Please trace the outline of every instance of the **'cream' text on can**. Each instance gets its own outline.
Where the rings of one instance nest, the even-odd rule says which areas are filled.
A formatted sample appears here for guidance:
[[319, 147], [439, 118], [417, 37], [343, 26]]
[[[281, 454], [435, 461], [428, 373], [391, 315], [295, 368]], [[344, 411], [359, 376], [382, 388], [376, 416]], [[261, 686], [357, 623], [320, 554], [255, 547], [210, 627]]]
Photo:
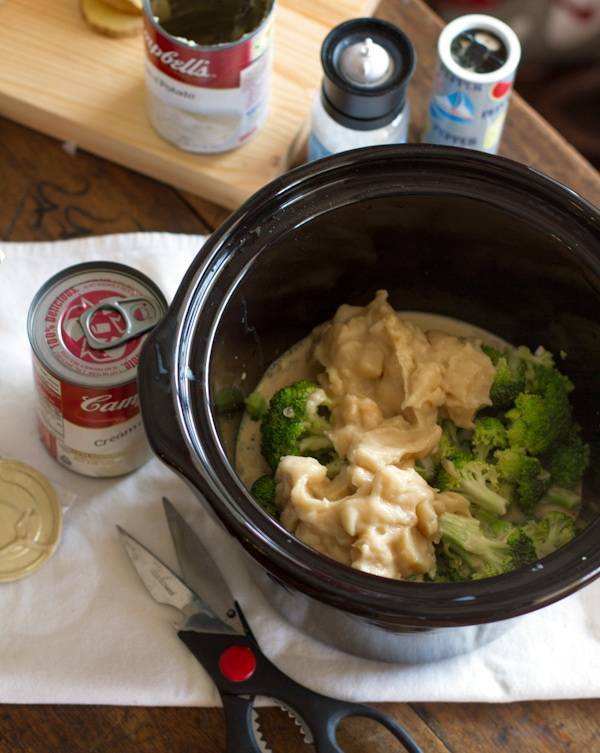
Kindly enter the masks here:
[[168, 3], [163, 0], [144, 0], [144, 39], [146, 51], [146, 94], [149, 119], [156, 131], [164, 138], [184, 150], [200, 153], [217, 153], [239, 147], [256, 133], [266, 118], [271, 84], [271, 31], [274, 0], [178, 0]]
[[473, 14], [456, 18], [443, 29], [438, 41], [438, 63], [423, 141], [434, 144], [471, 148], [495, 154], [498, 150], [514, 81], [521, 54], [520, 43], [514, 31], [505, 23], [491, 16]]
[[28, 316], [28, 334], [32, 348], [34, 379], [37, 395], [37, 410], [40, 438], [50, 453], [59, 463], [81, 474], [97, 477], [108, 477], [126, 474], [143, 464], [151, 456], [140, 414], [137, 381], [137, 366], [141, 349], [147, 333], [160, 321], [167, 308], [166, 301], [157, 286], [143, 274], [125, 265], [108, 262], [89, 262], [70, 267], [53, 276], [38, 292], [31, 304]]

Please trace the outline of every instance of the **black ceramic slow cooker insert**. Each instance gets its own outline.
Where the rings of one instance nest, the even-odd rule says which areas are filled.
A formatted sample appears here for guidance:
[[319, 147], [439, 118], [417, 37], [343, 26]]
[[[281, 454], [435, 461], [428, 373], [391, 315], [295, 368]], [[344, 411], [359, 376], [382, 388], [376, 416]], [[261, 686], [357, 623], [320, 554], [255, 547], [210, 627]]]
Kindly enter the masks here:
[[[211, 408], [216, 392], [233, 384], [250, 393], [270, 363], [318, 324], [331, 318], [340, 303], [366, 305], [378, 288], [388, 289], [394, 309], [431, 312], [470, 322], [511, 342], [569, 354], [560, 366], [575, 383], [574, 408], [586, 439], [600, 433], [598, 378], [600, 371], [600, 213], [572, 191], [531, 169], [508, 160], [467, 150], [423, 145], [401, 145], [351, 151], [293, 170], [256, 193], [207, 241], [184, 278], [165, 319], [147, 341], [139, 370], [142, 415], [153, 451], [197, 490], [199, 498], [240, 544], [253, 577], [287, 619], [314, 636], [359, 655], [388, 660], [427, 661], [469, 650], [497, 636], [518, 616], [544, 606], [581, 588], [600, 574], [600, 520], [594, 519], [576, 539], [539, 563], [497, 578], [465, 583], [439, 584], [397, 581], [363, 573], [333, 561], [300, 542], [256, 505], [233, 470], [236, 420], [220, 418]], [[591, 511], [598, 504], [599, 490], [586, 480], [583, 499]]]

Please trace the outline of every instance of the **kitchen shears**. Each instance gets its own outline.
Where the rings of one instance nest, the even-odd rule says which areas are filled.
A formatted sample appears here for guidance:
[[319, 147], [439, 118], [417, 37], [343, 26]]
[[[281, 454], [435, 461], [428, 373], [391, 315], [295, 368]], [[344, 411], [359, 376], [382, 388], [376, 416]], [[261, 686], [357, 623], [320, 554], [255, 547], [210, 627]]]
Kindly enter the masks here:
[[372, 706], [341, 701], [314, 692], [296, 682], [279, 670], [262, 652], [238, 604], [231, 594], [218, 568], [190, 525], [167, 499], [163, 497], [163, 505], [183, 577], [179, 576], [158, 559], [155, 555], [121, 527], [117, 526], [126, 551], [140, 578], [155, 601], [177, 608], [182, 614], [183, 620], [176, 633], [212, 678], [221, 696], [226, 720], [227, 753], [264, 753], [268, 751], [255, 722], [254, 701], [259, 695], [272, 699], [294, 717], [307, 743], [313, 743], [317, 753], [344, 753], [336, 739], [336, 730], [341, 721], [348, 717], [366, 717], [382, 724], [401, 744], [407, 753], [422, 753], [421, 749], [403, 727], [392, 718]]

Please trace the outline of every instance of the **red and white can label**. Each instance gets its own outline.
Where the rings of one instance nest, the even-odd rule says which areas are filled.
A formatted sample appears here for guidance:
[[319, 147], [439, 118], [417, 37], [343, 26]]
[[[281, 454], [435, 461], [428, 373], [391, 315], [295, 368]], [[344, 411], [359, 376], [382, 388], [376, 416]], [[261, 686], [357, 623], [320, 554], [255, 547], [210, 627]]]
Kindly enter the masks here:
[[95, 476], [112, 476], [125, 474], [142, 464], [150, 456], [140, 413], [137, 386], [135, 381], [118, 387], [95, 389], [73, 385], [56, 378], [36, 360], [34, 360], [34, 375], [38, 396], [38, 426], [41, 439], [48, 450], [60, 463], [80, 473]]
[[189, 151], [209, 153], [225, 151], [241, 145], [259, 128], [266, 116], [270, 90], [271, 68], [271, 13], [253, 35], [236, 43], [206, 47], [193, 44], [165, 33], [152, 16], [147, 11], [144, 16], [144, 39], [146, 51], [146, 86], [148, 98], [148, 113], [153, 126], [164, 138]]
[[37, 393], [38, 426], [41, 439], [53, 457], [72, 470], [91, 476], [115, 476], [129, 473], [151, 456], [141, 417], [137, 385], [137, 367], [145, 333], [160, 320], [166, 309], [166, 303], [159, 290], [148, 280], [134, 270], [109, 263], [76, 265], [53, 278], [39, 291], [31, 306], [28, 326], [33, 352], [34, 381]]

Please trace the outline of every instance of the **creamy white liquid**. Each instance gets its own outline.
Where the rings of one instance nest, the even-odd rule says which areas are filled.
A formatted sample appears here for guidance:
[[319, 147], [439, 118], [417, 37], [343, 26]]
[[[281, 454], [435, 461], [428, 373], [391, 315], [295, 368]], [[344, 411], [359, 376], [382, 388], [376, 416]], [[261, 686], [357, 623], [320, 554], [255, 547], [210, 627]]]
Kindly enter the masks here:
[[[311, 334], [291, 347], [268, 368], [255, 390], [268, 400], [280, 389], [301, 379], [315, 380], [324, 367], [311, 359], [315, 334]], [[248, 489], [259, 476], [272, 472], [262, 455], [260, 449], [260, 422], [251, 420], [248, 415], [244, 414], [240, 426], [236, 443], [235, 466], [239, 477]], [[504, 348], [508, 344], [496, 336], [471, 324], [451, 318], [424, 312], [404, 311], [398, 313], [400, 318], [413, 323], [425, 331], [436, 330], [460, 337], [467, 337], [480, 340], [496, 347]]]

